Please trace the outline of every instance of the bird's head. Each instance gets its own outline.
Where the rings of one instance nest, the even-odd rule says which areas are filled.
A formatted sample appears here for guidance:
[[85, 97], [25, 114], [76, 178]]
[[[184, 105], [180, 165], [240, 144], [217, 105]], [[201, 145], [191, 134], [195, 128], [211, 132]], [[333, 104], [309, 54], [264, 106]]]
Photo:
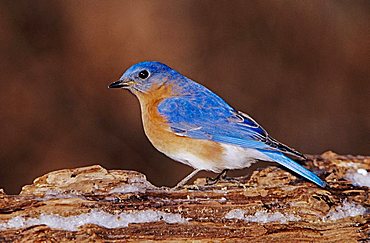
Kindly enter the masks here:
[[109, 85], [109, 88], [122, 88], [130, 90], [134, 94], [148, 93], [162, 86], [167, 82], [174, 80], [177, 76], [181, 76], [181, 75], [166, 65], [159, 62], [147, 61], [135, 64], [125, 71], [119, 80]]

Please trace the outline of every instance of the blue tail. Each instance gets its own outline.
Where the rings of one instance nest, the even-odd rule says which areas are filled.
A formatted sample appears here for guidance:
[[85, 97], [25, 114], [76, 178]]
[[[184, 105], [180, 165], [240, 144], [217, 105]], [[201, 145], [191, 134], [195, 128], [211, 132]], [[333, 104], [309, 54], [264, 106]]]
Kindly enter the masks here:
[[310, 181], [314, 183], [323, 188], [326, 186], [326, 183], [323, 181], [315, 174], [309, 170], [300, 165], [296, 162], [290, 159], [281, 153], [273, 151], [259, 150], [263, 153], [269, 157], [276, 162], [283, 166], [300, 175]]

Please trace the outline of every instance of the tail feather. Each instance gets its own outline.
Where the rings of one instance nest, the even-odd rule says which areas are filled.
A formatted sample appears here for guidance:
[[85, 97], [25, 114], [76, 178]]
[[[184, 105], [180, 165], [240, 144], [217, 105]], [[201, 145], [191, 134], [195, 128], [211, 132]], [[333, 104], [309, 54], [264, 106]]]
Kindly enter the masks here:
[[310, 171], [291, 159], [290, 159], [281, 153], [280, 152], [268, 151], [264, 150], [260, 152], [262, 152], [269, 157], [274, 161], [294, 172], [300, 175], [310, 181], [314, 183], [323, 188], [326, 187], [326, 183], [320, 179], [317, 175]]

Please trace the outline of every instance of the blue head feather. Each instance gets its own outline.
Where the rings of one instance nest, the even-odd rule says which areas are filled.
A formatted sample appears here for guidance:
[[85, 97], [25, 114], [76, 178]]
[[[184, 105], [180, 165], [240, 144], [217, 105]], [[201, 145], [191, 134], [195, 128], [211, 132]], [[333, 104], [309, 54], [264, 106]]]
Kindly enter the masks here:
[[[182, 75], [164, 64], [159, 62], [150, 61], [141, 62], [136, 64], [132, 66], [124, 72], [120, 79], [120, 80], [124, 81], [131, 80], [134, 84], [129, 87], [129, 89], [137, 90], [137, 91], [146, 93], [152, 89], [154, 85], [159, 87], [165, 83], [170, 82], [174, 80], [179, 80], [186, 79]], [[145, 72], [149, 73], [147, 77], [143, 78], [140, 76], [140, 72]]]

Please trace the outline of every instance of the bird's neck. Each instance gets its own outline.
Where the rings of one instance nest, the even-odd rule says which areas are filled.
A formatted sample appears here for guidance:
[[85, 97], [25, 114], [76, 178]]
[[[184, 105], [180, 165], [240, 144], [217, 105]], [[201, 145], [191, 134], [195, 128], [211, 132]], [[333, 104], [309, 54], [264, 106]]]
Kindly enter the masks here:
[[173, 85], [170, 85], [166, 84], [168, 85], [164, 85], [158, 86], [160, 85], [155, 85], [148, 91], [144, 93], [143, 92], [139, 92], [135, 94], [137, 97], [140, 103], [143, 112], [147, 110], [147, 109], [156, 108], [158, 107], [159, 103], [165, 99], [177, 96], [177, 93], [174, 88]]

